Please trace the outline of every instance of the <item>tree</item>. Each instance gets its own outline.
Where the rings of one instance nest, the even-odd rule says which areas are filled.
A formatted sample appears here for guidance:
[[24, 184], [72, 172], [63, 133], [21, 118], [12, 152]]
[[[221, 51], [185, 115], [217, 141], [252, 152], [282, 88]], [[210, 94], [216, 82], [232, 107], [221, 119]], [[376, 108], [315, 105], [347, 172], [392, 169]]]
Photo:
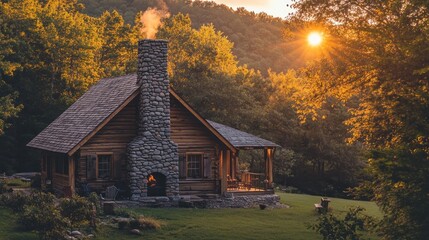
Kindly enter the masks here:
[[[314, 99], [322, 103], [326, 95], [333, 94], [343, 100], [355, 98], [358, 104], [351, 111], [352, 115], [348, 122], [352, 127], [352, 140], [359, 140], [377, 151], [371, 153], [369, 162], [375, 184], [371, 185], [375, 193], [375, 199], [382, 208], [385, 214], [382, 227], [385, 239], [425, 239], [428, 234], [429, 224], [429, 201], [421, 197], [429, 195], [428, 180], [424, 175], [429, 166], [422, 164], [428, 161], [426, 142], [429, 136], [429, 66], [429, 44], [427, 40], [429, 33], [429, 4], [424, 1], [385, 0], [381, 1], [343, 1], [333, 0], [303, 1], [294, 3], [299, 12], [289, 20], [299, 23], [310, 22], [321, 25], [325, 32], [327, 44], [324, 58], [308, 68], [306, 75], [313, 81], [313, 90], [319, 94]], [[403, 186], [407, 195], [399, 194], [396, 189]], [[409, 199], [407, 206], [400, 202]]]
[[79, 12], [83, 7], [74, 0], [51, 0], [47, 1], [27, 0], [11, 0], [0, 2], [1, 40], [2, 44], [1, 57], [1, 74], [2, 88], [1, 93], [2, 103], [6, 110], [2, 119], [14, 115], [18, 116], [12, 125], [0, 139], [1, 146], [8, 146], [0, 149], [0, 170], [10, 172], [17, 160], [22, 160], [18, 166], [23, 170], [34, 167], [37, 161], [27, 161], [38, 157], [24, 146], [33, 137], [45, 127], [72, 103], [100, 77], [100, 65], [96, 57], [102, 44], [96, 19]]
[[225, 123], [237, 123], [242, 115], [251, 108], [252, 98], [247, 93], [241, 83], [246, 80], [241, 79], [247, 70], [239, 69], [235, 57], [232, 53], [232, 43], [227, 40], [221, 33], [216, 31], [212, 25], [203, 26], [197, 30], [192, 28], [189, 16], [180, 13], [165, 20], [163, 25], [158, 32], [157, 37], [169, 40], [169, 75], [172, 81], [172, 85], [205, 117]]
[[115, 10], [111, 12], [105, 11], [100, 18], [100, 22], [102, 31], [101, 35], [103, 39], [102, 46], [100, 50], [100, 65], [102, 68], [102, 76], [105, 77], [117, 76], [122, 75], [136, 71], [137, 60], [135, 56], [137, 55], [137, 36], [130, 25], [125, 23], [121, 15]]

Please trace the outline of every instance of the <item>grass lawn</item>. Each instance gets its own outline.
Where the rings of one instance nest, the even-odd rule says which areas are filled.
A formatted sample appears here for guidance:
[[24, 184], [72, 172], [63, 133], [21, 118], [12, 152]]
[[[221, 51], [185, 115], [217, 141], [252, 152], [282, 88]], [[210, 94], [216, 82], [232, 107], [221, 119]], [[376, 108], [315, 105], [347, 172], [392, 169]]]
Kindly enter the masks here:
[[31, 184], [31, 182], [27, 182], [17, 178], [18, 179], [10, 178], [12, 179], [6, 179], [1, 181], [5, 184], [6, 184], [6, 187], [9, 188], [13, 187], [14, 188], [29, 188]]
[[37, 234], [29, 232], [26, 232], [21, 229], [20, 229], [18, 224], [16, 224], [17, 218], [12, 212], [11, 210], [3, 208], [0, 208], [0, 239], [15, 240], [35, 240], [39, 239]]
[[[145, 231], [144, 235], [146, 239], [219, 239], [223, 238], [228, 239], [292, 239], [296, 240], [321, 239], [317, 233], [307, 228], [308, 225], [314, 223], [318, 215], [314, 210], [314, 203], [320, 202], [320, 197], [301, 194], [295, 194], [279, 193], [283, 202], [291, 207], [290, 208], [265, 210], [253, 209], [142, 209], [132, 210], [137, 213], [158, 218], [167, 224], [160, 231]], [[360, 206], [366, 209], [366, 214], [376, 217], [381, 217], [381, 214], [377, 206], [371, 202], [347, 200], [343, 199], [331, 198], [330, 206], [333, 212], [338, 214], [345, 213], [349, 207], [356, 206]], [[123, 233], [105, 227], [97, 239], [125, 239]], [[139, 237], [128, 235], [128, 239], [139, 239]]]
[[[186, 209], [182, 208], [164, 209], [151, 209], [143, 208], [130, 210], [146, 216], [152, 216], [159, 219], [165, 223], [161, 230], [155, 231], [147, 231], [143, 232], [143, 236], [133, 236], [114, 228], [106, 226], [101, 227], [96, 239], [185, 239], [189, 240], [196, 239], [276, 239], [322, 239], [314, 231], [307, 229], [308, 224], [313, 224], [318, 215], [314, 210], [314, 203], [320, 202], [320, 197], [301, 194], [295, 194], [279, 193], [283, 203], [287, 204], [291, 208], [277, 209], [259, 210], [259, 208], [249, 209]], [[36, 234], [23, 233], [16, 229], [15, 218], [9, 210], [0, 209], [0, 239], [37, 239]], [[375, 204], [371, 202], [347, 200], [343, 199], [331, 198], [330, 206], [333, 212], [340, 214], [346, 212], [350, 206], [360, 206], [366, 209], [366, 214], [376, 217], [381, 217], [381, 214]]]

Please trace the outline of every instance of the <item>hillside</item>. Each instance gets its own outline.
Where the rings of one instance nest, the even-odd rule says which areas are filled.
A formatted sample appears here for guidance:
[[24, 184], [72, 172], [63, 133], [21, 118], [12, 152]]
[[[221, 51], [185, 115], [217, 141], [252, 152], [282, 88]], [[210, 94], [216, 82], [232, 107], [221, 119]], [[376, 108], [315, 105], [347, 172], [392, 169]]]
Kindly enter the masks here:
[[[222, 31], [234, 44], [233, 52], [238, 58], [240, 64], [246, 64], [250, 67], [260, 70], [264, 75], [267, 69], [271, 68], [276, 72], [285, 72], [288, 68], [298, 66], [302, 63], [292, 61], [297, 57], [292, 55], [292, 50], [284, 40], [282, 34], [286, 21], [279, 18], [275, 18], [264, 13], [256, 14], [243, 9], [234, 10], [224, 5], [221, 5], [211, 2], [171, 0], [164, 0], [167, 7], [171, 14], [184, 13], [190, 15], [194, 27], [198, 27], [204, 24], [213, 24], [217, 30]], [[146, 10], [149, 7], [165, 8], [161, 1], [145, 0], [119, 0], [115, 1], [107, 0], [80, 0], [86, 7], [84, 12], [93, 16], [100, 16], [105, 10], [118, 10], [128, 23], [133, 23], [137, 12]]]

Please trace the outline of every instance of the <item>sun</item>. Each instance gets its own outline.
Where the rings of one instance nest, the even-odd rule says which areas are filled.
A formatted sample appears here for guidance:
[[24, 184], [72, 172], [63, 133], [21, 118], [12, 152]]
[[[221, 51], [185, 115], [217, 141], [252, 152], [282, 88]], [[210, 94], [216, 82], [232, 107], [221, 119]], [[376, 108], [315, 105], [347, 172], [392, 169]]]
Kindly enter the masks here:
[[319, 46], [322, 42], [323, 38], [321, 33], [319, 32], [312, 32], [308, 35], [307, 40], [309, 44], [309, 45], [314, 46]]

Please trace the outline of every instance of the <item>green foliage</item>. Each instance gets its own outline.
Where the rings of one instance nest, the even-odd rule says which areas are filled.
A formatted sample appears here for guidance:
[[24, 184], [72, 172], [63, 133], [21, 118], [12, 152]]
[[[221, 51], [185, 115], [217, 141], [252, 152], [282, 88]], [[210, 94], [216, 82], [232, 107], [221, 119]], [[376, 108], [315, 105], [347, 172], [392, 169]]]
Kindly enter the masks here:
[[29, 200], [24, 206], [22, 211], [19, 216], [19, 221], [26, 229], [31, 230], [38, 232], [41, 239], [64, 239], [65, 237], [67, 228], [70, 226], [70, 221], [62, 216], [60, 210], [54, 205], [55, 197], [51, 194], [39, 193], [29, 195]]
[[[282, 21], [263, 14], [255, 14], [242, 9], [233, 11], [224, 6], [199, 1], [189, 2], [166, 1], [172, 13], [189, 12], [189, 15], [177, 14], [165, 20], [156, 37], [169, 39], [169, 61], [168, 70], [174, 87], [203, 117], [270, 139], [284, 147], [292, 150], [287, 153], [279, 152], [278, 170], [275, 174], [278, 181], [285, 182], [287, 178], [304, 176], [312, 182], [326, 181], [338, 192], [358, 181], [355, 176], [361, 167], [358, 157], [359, 147], [346, 145], [344, 141], [347, 136], [347, 127], [342, 123], [348, 114], [345, 105], [336, 99], [326, 104], [320, 114], [325, 117], [302, 123], [299, 110], [308, 89], [293, 70], [281, 75], [271, 72], [265, 77], [265, 71], [269, 66], [278, 71], [284, 69], [288, 57], [280, 45], [285, 44], [281, 36]], [[32, 0], [19, 1], [12, 0], [2, 3], [2, 33], [6, 38], [5, 45], [9, 50], [1, 52], [5, 68], [4, 81], [10, 88], [6, 95], [18, 93], [12, 102], [14, 106], [24, 105], [15, 123], [0, 139], [0, 145], [5, 147], [0, 149], [0, 169], [11, 171], [18, 169], [36, 169], [38, 162], [33, 160], [39, 155], [25, 148], [25, 144], [45, 127], [73, 102], [99, 78], [120, 75], [135, 71], [138, 31], [139, 24], [129, 25], [136, 16], [136, 12], [152, 6], [164, 7], [155, 1], [117, 1], [91, 0], [83, 1], [87, 6], [86, 11], [95, 17], [82, 13], [82, 6], [75, 1], [64, 2], [57, 0], [42, 1]], [[202, 24], [208, 17], [213, 24]], [[251, 69], [245, 65], [239, 66], [239, 62], [257, 68]], [[315, 172], [307, 175], [308, 168]], [[298, 178], [294, 183], [305, 182]]]
[[96, 208], [97, 213], [98, 215], [102, 214], [102, 208], [100, 198], [100, 196], [96, 194], [98, 193], [92, 192], [91, 192], [88, 197], [88, 201], [92, 203]]
[[66, 218], [70, 221], [72, 227], [76, 228], [86, 224], [91, 221], [91, 219], [95, 216], [93, 211], [95, 211], [93, 203], [86, 199], [86, 198], [75, 195], [71, 198], [65, 198], [61, 200], [59, 207], [61, 215]]
[[187, 100], [205, 117], [214, 120], [220, 120], [224, 123], [240, 123], [240, 119], [246, 117], [249, 119], [255, 118], [253, 108], [255, 102], [247, 89], [245, 84], [251, 84], [252, 76], [260, 74], [246, 69], [238, 68], [236, 59], [232, 52], [232, 43], [220, 32], [216, 31], [212, 25], [206, 25], [201, 27], [197, 30], [192, 28], [191, 21], [188, 15], [178, 14], [165, 20], [163, 25], [159, 30], [157, 37], [164, 38], [169, 40], [169, 75], [171, 78], [173, 87]]
[[8, 188], [5, 182], [6, 181], [0, 181], [0, 194], [2, 194], [8, 191]]
[[4, 180], [5, 184], [9, 187], [14, 187], [25, 188], [29, 188], [31, 184], [31, 183], [27, 181], [23, 181], [22, 179], [18, 178], [9, 178]]
[[429, 233], [427, 219], [429, 212], [429, 204], [427, 200], [429, 193], [428, 182], [429, 184], [429, 165], [428, 160], [429, 146], [427, 138], [414, 141], [416, 145], [391, 149], [385, 149], [371, 152], [370, 165], [370, 170], [374, 178], [373, 182], [367, 183], [374, 192], [374, 199], [379, 205], [384, 213], [384, 217], [381, 223], [381, 231], [387, 239], [399, 238], [402, 239], [425, 239]]
[[[156, 217], [168, 225], [156, 231], [144, 231], [144, 236], [148, 239], [185, 239], [189, 240], [208, 239], [241, 239], [245, 236], [251, 239], [277, 239], [281, 236], [287, 236], [287, 239], [322, 239], [315, 231], [306, 228], [306, 224], [316, 223], [317, 217], [314, 211], [313, 203], [320, 201], [320, 196], [315, 196], [300, 194], [288, 194], [280, 192], [276, 193], [281, 197], [281, 202], [292, 207], [289, 208], [275, 208], [269, 211], [261, 211], [257, 208], [243, 209], [185, 209], [157, 208], [134, 208], [129, 210], [135, 214]], [[21, 229], [15, 222], [16, 217], [9, 209], [0, 208], [0, 239], [38, 239], [34, 235]], [[368, 210], [364, 212], [371, 216], [378, 217], [382, 215], [374, 202], [358, 201], [335, 198], [331, 198], [332, 211], [336, 214], [345, 214], [349, 206], [361, 206]], [[138, 239], [138, 237], [125, 233], [110, 225], [101, 225], [96, 234], [96, 239]], [[380, 239], [373, 235], [371, 239]]]
[[14, 194], [4, 194], [0, 196], [0, 201], [1, 205], [9, 208], [18, 213], [19, 223], [26, 229], [38, 232], [41, 239], [64, 239], [69, 228], [81, 227], [85, 226], [96, 217], [93, 207], [94, 205], [86, 199], [78, 196], [73, 196], [72, 198], [56, 199], [55, 196], [49, 193], [37, 192], [29, 195], [12, 193]]
[[370, 189], [374, 191], [374, 198], [381, 207], [385, 215], [381, 225], [381, 230], [384, 239], [423, 239], [427, 238], [429, 228], [427, 198], [429, 181], [427, 174], [429, 170], [427, 144], [429, 133], [429, 120], [428, 116], [429, 102], [429, 73], [428, 69], [429, 55], [429, 43], [426, 39], [429, 35], [429, 9], [426, 1], [403, 1], [389, 0], [373, 2], [324, 0], [320, 1], [297, 1], [295, 5], [299, 10], [292, 20], [296, 23], [307, 23], [311, 20], [322, 26], [327, 36], [326, 53], [321, 59], [308, 67], [305, 73], [309, 80], [309, 85], [316, 93], [311, 100], [320, 106], [327, 97], [334, 96], [344, 101], [353, 101], [350, 111], [351, 116], [346, 122], [352, 127], [350, 141], [361, 141], [374, 150], [370, 154], [370, 173], [372, 177], [361, 190]]
[[334, 215], [330, 213], [321, 215], [317, 221], [318, 222], [310, 227], [317, 232], [322, 236], [324, 240], [356, 240], [363, 239], [360, 232], [366, 230], [372, 225], [373, 219], [367, 216], [362, 214], [363, 208], [358, 207], [354, 208], [350, 208], [343, 220]]
[[[14, 102], [18, 96], [18, 92], [11, 92], [10, 90], [10, 86], [7, 86], [6, 84], [1, 77], [2, 76], [2, 72], [0, 69], [0, 135], [4, 134], [4, 130], [9, 126], [8, 120], [12, 118], [17, 116], [17, 115], [22, 109], [22, 105], [18, 105]], [[2, 57], [0, 52], [0, 62]]]
[[292, 44], [285, 42], [283, 38], [283, 28], [287, 21], [270, 16], [265, 13], [254, 13], [241, 8], [234, 10], [226, 6], [206, 1], [186, 1], [166, 0], [162, 1], [150, 0], [118, 0], [114, 1], [106, 0], [83, 0], [81, 1], [86, 7], [83, 11], [92, 16], [101, 16], [105, 10], [110, 11], [114, 9], [120, 12], [127, 23], [133, 23], [136, 15], [139, 11], [144, 11], [148, 8], [168, 9], [172, 16], [181, 13], [189, 15], [193, 22], [193, 28], [198, 28], [204, 25], [213, 24], [215, 28], [223, 32], [226, 37], [234, 44], [233, 52], [241, 63], [265, 73], [270, 68], [278, 72], [283, 71], [293, 66], [301, 66], [305, 59], [300, 59], [299, 53]]
[[102, 46], [100, 50], [100, 63], [103, 72], [102, 77], [108, 77], [117, 76], [136, 71], [137, 59], [136, 60], [137, 50], [137, 37], [132, 28], [129, 24], [125, 24], [123, 18], [117, 11], [113, 10], [111, 13], [107, 11], [102, 14], [99, 20], [101, 22], [103, 39]]
[[0, 202], [1, 206], [3, 206], [7, 207], [11, 209], [15, 212], [19, 212], [18, 213], [23, 211], [24, 207], [30, 200], [30, 196], [20, 193], [14, 193], [10, 194], [4, 194], [0, 195]]

